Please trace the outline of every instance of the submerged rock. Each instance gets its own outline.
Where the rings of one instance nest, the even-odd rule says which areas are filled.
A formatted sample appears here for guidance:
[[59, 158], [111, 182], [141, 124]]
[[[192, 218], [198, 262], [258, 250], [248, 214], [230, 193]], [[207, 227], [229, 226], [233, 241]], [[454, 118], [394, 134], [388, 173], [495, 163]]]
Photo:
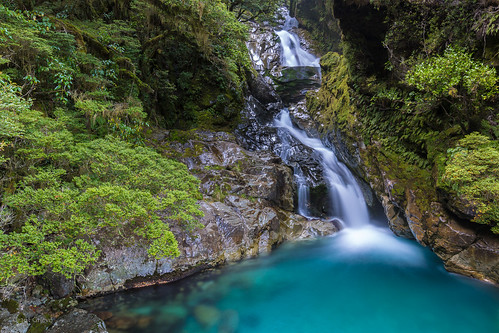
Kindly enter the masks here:
[[210, 328], [214, 326], [220, 319], [221, 313], [220, 315], [220, 311], [216, 308], [211, 306], [205, 305], [198, 305], [193, 309], [194, 316], [199, 323], [199, 324], [205, 328]]

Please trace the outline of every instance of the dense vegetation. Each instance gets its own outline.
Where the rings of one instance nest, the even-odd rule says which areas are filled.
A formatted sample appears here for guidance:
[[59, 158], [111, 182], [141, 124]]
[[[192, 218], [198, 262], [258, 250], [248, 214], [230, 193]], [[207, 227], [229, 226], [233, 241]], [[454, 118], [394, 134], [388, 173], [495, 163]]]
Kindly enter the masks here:
[[75, 1], [14, 0], [1, 2], [0, 11], [0, 285], [51, 272], [73, 277], [98, 260], [102, 247], [143, 242], [152, 257], [178, 256], [179, 250], [170, 226], [175, 225], [189, 232], [198, 226], [197, 220], [201, 214], [196, 202], [200, 197], [197, 178], [190, 175], [185, 165], [163, 157], [144, 145], [151, 125], [182, 129], [194, 127], [229, 128], [237, 122], [250, 65], [245, 44], [246, 26], [239, 21], [268, 16], [277, 7], [277, 1], [263, 2], [204, 0], [81, 0]]
[[[322, 58], [324, 87], [318, 94], [310, 93], [308, 102], [309, 110], [324, 124], [323, 131], [340, 130], [353, 141], [361, 139], [368, 148], [375, 147], [380, 156], [386, 156], [395, 161], [394, 165], [400, 168], [421, 170], [407, 174], [407, 179], [400, 179], [404, 172], [392, 176], [408, 187], [419, 187], [423, 197], [437, 196], [459, 217], [490, 226], [493, 232], [498, 233], [497, 223], [499, 214], [499, 183], [497, 177], [497, 161], [499, 130], [498, 89], [499, 77], [495, 68], [499, 63], [499, 15], [496, 4], [475, 0], [415, 2], [402, 0], [375, 1], [340, 1], [318, 0], [309, 2], [293, 1], [297, 15], [315, 13], [319, 16], [318, 23], [311, 27], [313, 34], [319, 38], [319, 45], [326, 45], [328, 37], [337, 30], [326, 27], [323, 22], [334, 22], [342, 29], [342, 55], [329, 54]], [[365, 156], [366, 163], [370, 163], [370, 156]], [[385, 172], [397, 173], [393, 168]]]

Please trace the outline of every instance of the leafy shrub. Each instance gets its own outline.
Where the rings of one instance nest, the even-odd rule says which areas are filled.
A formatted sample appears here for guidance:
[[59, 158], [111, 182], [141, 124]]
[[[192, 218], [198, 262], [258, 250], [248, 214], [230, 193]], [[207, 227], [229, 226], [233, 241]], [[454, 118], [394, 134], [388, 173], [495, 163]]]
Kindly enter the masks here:
[[[168, 223], [180, 224], [185, 229], [191, 230], [198, 225], [196, 220], [201, 214], [196, 202], [200, 197], [198, 190], [198, 180], [187, 172], [185, 165], [163, 158], [151, 149], [133, 146], [112, 137], [79, 144], [68, 155], [70, 162], [69, 171], [77, 170], [72, 180], [67, 170], [48, 167], [33, 167], [30, 174], [19, 185], [18, 191], [6, 199], [7, 205], [17, 213], [18, 220], [23, 222], [21, 226], [8, 233], [0, 232], [0, 248], [4, 255], [0, 259], [0, 269], [3, 283], [17, 274], [40, 275], [49, 270], [63, 274], [68, 277], [81, 273], [83, 269], [98, 259], [100, 246], [109, 245], [118, 246], [129, 240], [130, 234], [149, 243], [149, 254], [156, 258], [179, 255], [178, 246], [174, 236], [168, 227]], [[101, 241], [99, 246], [95, 243], [97, 239]]]
[[[4, 75], [0, 77], [0, 147], [5, 153], [0, 161], [0, 178], [3, 189], [0, 216], [0, 284], [10, 283], [15, 276], [37, 276], [49, 271], [60, 273], [68, 277], [82, 273], [87, 266], [96, 262], [99, 257], [102, 246], [120, 246], [143, 240], [148, 247], [148, 253], [155, 258], [179, 255], [178, 245], [168, 225], [174, 224], [190, 232], [199, 225], [196, 220], [202, 214], [197, 205], [197, 200], [201, 198], [198, 188], [200, 182], [189, 173], [185, 165], [163, 157], [150, 148], [134, 146], [115, 135], [91, 140], [80, 125], [86, 119], [75, 117], [68, 109], [56, 109], [52, 118], [32, 109], [31, 102], [20, 96], [20, 88], [11, 82], [8, 76]], [[122, 118], [140, 116], [142, 111], [138, 109], [136, 113], [123, 111]]]
[[446, 111], [448, 115], [456, 119], [467, 133], [470, 127], [469, 122], [481, 117], [487, 109], [484, 102], [496, 96], [499, 90], [497, 84], [499, 79], [495, 69], [472, 59], [471, 55], [461, 48], [448, 47], [442, 56], [435, 56], [421, 62], [408, 72], [405, 81], [419, 90], [426, 93], [423, 100], [437, 100], [445, 111], [444, 102], [450, 104], [451, 110]]

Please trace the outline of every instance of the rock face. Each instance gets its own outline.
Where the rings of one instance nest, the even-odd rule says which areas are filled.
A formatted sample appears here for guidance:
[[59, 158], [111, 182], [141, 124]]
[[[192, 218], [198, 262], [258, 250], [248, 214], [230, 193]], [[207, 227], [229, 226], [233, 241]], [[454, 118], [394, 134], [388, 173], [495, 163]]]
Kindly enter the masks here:
[[476, 228], [476, 225], [461, 219], [446, 208], [444, 204], [439, 201], [436, 192], [429, 187], [422, 189], [410, 180], [395, 177], [389, 172], [382, 170], [397, 168], [392, 165], [387, 167], [381, 159], [374, 157], [373, 152], [361, 151], [363, 168], [366, 172], [366, 178], [382, 202], [391, 229], [396, 235], [407, 238], [414, 238], [422, 245], [428, 247], [443, 260], [445, 266], [448, 271], [499, 284], [499, 238], [491, 233], [487, 228]]
[[49, 333], [107, 333], [106, 325], [102, 320], [95, 315], [81, 309], [73, 309], [71, 312], [60, 317], [46, 332]]
[[30, 325], [26, 318], [16, 313], [12, 314], [4, 308], [0, 308], [0, 333], [26, 333]]
[[175, 280], [206, 268], [268, 252], [285, 240], [298, 239], [328, 235], [338, 230], [335, 224], [330, 222], [306, 219], [293, 213], [293, 182], [291, 169], [281, 164], [278, 157], [267, 152], [250, 152], [240, 147], [236, 142], [235, 137], [226, 133], [216, 133], [199, 131], [192, 133], [193, 138], [183, 143], [168, 141], [169, 133], [166, 131], [154, 134], [155, 144], [158, 149], [183, 161], [201, 181], [201, 188], [204, 198], [199, 205], [205, 216], [200, 221], [204, 228], [191, 235], [177, 227], [173, 226], [172, 230], [177, 237], [181, 254], [178, 258], [157, 260], [152, 259], [147, 255], [146, 248], [139, 244], [129, 247], [104, 249], [100, 264], [89, 270], [85, 276], [79, 280], [84, 295], [89, 296], [134, 287]]

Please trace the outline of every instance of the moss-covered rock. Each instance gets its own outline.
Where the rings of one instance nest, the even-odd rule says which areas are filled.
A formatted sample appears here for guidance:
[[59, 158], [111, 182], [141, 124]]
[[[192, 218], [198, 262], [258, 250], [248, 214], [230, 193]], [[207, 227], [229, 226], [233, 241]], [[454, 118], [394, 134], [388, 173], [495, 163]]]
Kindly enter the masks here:
[[[469, 222], [478, 216], [478, 202], [487, 201], [487, 210], [482, 206], [482, 216], [493, 216], [490, 192], [480, 194], [477, 181], [469, 190], [478, 196], [464, 196], [465, 182], [450, 186], [449, 177], [453, 164], [476, 164], [475, 171], [491, 167], [490, 158], [460, 161], [455, 159], [457, 150], [462, 149], [473, 155], [467, 148], [454, 148], [456, 141], [464, 136], [463, 128], [478, 128], [496, 144], [497, 108], [491, 102], [482, 104], [485, 120], [477, 127], [477, 121], [468, 120], [449, 111], [458, 104], [471, 112], [475, 104], [464, 106], [452, 100], [455, 90], [449, 89], [448, 104], [437, 102], [401, 83], [410, 68], [421, 68], [422, 59], [434, 54], [441, 54], [449, 43], [472, 50], [477, 47], [482, 50], [482, 40], [471, 32], [492, 9], [487, 3], [475, 1], [457, 2], [450, 5], [433, 2], [390, 1], [384, 2], [322, 0], [313, 2], [317, 6], [330, 7], [326, 14], [338, 19], [342, 34], [343, 57], [335, 53], [326, 54], [321, 60], [323, 87], [317, 92], [308, 92], [307, 106], [324, 139], [335, 146], [342, 159], [371, 185], [382, 202], [392, 230], [399, 236], [416, 238], [422, 245], [430, 247], [445, 263], [449, 270], [477, 278], [499, 282], [498, 266], [499, 240], [486, 229]], [[476, 174], [477, 179], [486, 179], [487, 189], [491, 189], [494, 177], [485, 172]], [[482, 64], [492, 60], [484, 57], [476, 68], [486, 68], [491, 74], [494, 70]], [[312, 2], [292, 1], [298, 6], [314, 6]], [[496, 37], [498, 29], [493, 28], [487, 33]], [[489, 28], [497, 26], [497, 22], [488, 21]], [[463, 57], [471, 61], [470, 54], [465, 52]], [[490, 146], [487, 153], [480, 154], [491, 156]], [[475, 59], [483, 54], [474, 53]], [[422, 23], [426, 29], [421, 34]], [[455, 86], [456, 92], [463, 87]], [[479, 18], [479, 23], [472, 18]]]

